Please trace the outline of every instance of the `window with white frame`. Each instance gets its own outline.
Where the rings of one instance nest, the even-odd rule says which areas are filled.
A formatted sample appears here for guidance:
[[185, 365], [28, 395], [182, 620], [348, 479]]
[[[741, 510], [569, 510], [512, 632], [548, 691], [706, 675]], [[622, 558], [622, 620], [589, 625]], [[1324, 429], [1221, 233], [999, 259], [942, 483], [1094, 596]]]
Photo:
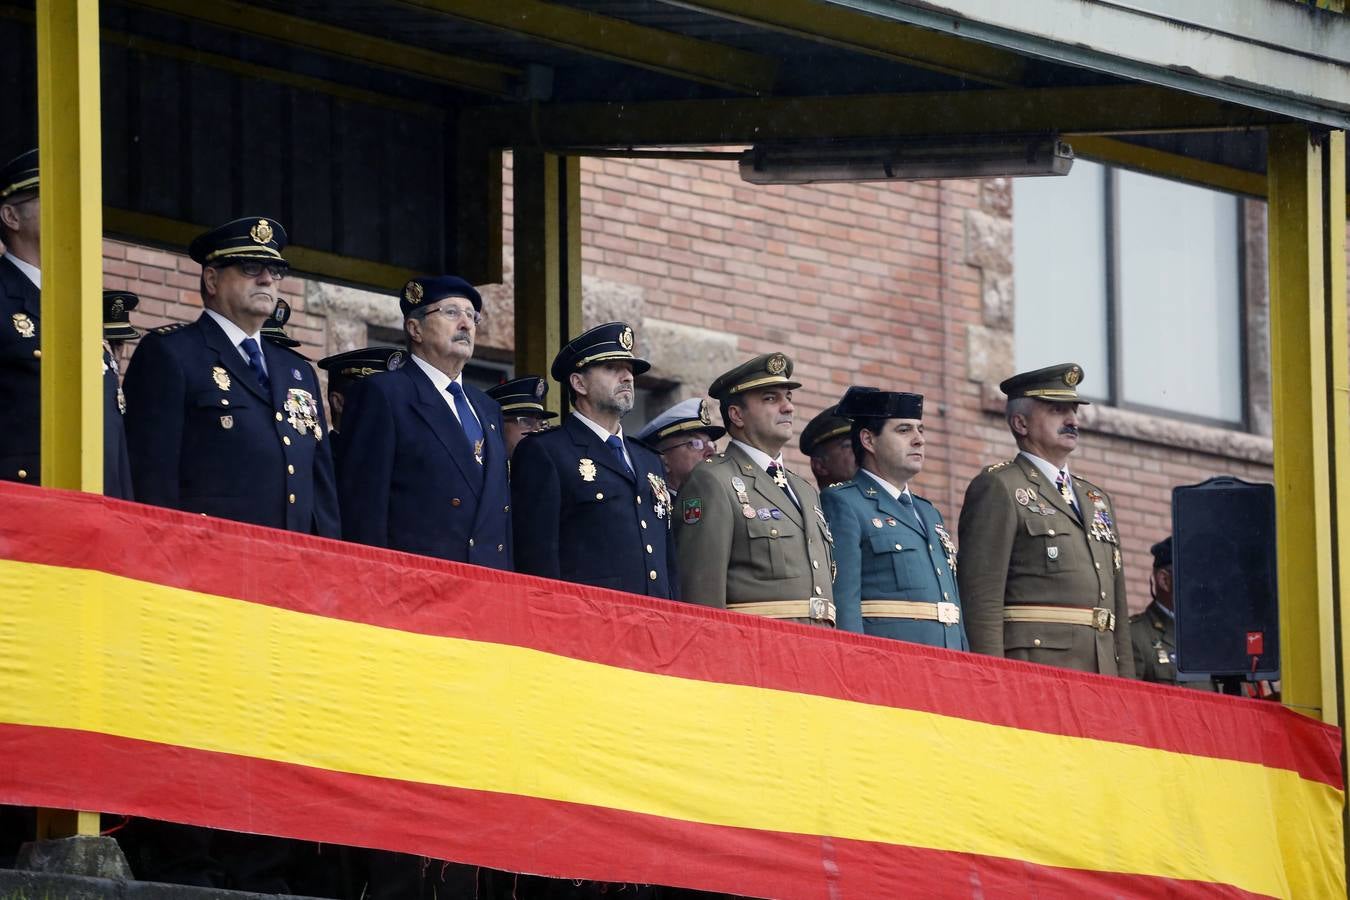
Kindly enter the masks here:
[[1069, 176], [1017, 179], [1014, 183], [1015, 350], [1019, 371], [1073, 360], [1084, 366], [1085, 378], [1079, 392], [1097, 402], [1235, 427], [1246, 425], [1242, 258], [1239, 199], [1231, 195], [1077, 160]]

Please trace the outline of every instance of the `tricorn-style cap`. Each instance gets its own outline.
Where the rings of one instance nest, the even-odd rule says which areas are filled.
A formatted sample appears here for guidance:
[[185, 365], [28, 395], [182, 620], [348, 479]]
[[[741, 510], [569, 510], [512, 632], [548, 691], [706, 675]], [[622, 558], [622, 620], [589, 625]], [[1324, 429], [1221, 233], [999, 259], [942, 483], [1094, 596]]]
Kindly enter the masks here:
[[838, 405], [838, 414], [851, 420], [870, 418], [890, 419], [894, 418], [915, 419], [922, 419], [923, 411], [923, 396], [919, 394], [900, 392], [884, 391], [871, 387], [852, 386], [848, 389]]
[[1025, 397], [1053, 402], [1069, 402], [1087, 405], [1089, 401], [1080, 398], [1076, 388], [1083, 379], [1083, 369], [1075, 363], [1065, 363], [1015, 375], [1000, 383], [1000, 390], [1010, 399]]
[[557, 417], [557, 413], [545, 408], [542, 402], [548, 391], [547, 381], [541, 376], [523, 376], [489, 388], [486, 393], [499, 403], [503, 414], [528, 415], [546, 419]]
[[652, 368], [648, 361], [634, 355], [635, 338], [633, 329], [626, 322], [610, 322], [595, 327], [574, 338], [560, 350], [551, 364], [550, 373], [554, 380], [565, 385], [571, 373], [579, 371], [595, 363], [611, 361], [627, 361], [632, 364], [634, 376], [640, 375]]
[[110, 341], [134, 340], [140, 337], [141, 331], [128, 323], [130, 311], [138, 305], [139, 299], [136, 294], [128, 291], [103, 290], [103, 306], [104, 314], [103, 325], [104, 339]]
[[292, 348], [300, 346], [301, 342], [287, 335], [283, 328], [290, 318], [291, 310], [289, 303], [284, 300], [278, 299], [272, 316], [266, 319], [260, 331], [262, 337], [277, 345]]
[[674, 405], [657, 416], [636, 434], [636, 438], [649, 445], [654, 446], [669, 437], [685, 433], [700, 432], [707, 433], [712, 440], [719, 440], [726, 432], [724, 427], [712, 424], [707, 402], [702, 398], [689, 398]]
[[1149, 549], [1154, 558], [1153, 564], [1154, 568], [1163, 568], [1171, 566], [1173, 561], [1173, 539], [1170, 535], [1155, 544]]
[[405, 283], [400, 298], [400, 307], [404, 317], [409, 317], [413, 312], [430, 304], [449, 297], [461, 297], [470, 301], [476, 311], [482, 312], [482, 297], [474, 286], [464, 279], [454, 275], [441, 275], [414, 278]]
[[377, 373], [396, 370], [402, 366], [407, 358], [404, 350], [396, 347], [379, 346], [356, 349], [326, 357], [318, 361], [318, 366], [329, 373], [329, 390], [341, 393], [350, 383]]
[[820, 445], [834, 438], [849, 435], [852, 422], [838, 414], [837, 404], [826, 408], [809, 421], [799, 438], [799, 449], [805, 456], [811, 456]]
[[188, 253], [193, 260], [202, 265], [221, 264], [244, 260], [251, 260], [288, 265], [281, 252], [287, 244], [287, 232], [277, 220], [264, 217], [245, 217], [225, 224], [197, 236], [189, 246]]
[[792, 381], [793, 364], [791, 359], [781, 352], [773, 352], [758, 356], [721, 375], [711, 383], [708, 394], [715, 399], [721, 400], [749, 390], [773, 387], [789, 389], [800, 387], [800, 382]]
[[25, 152], [7, 162], [0, 169], [0, 202], [14, 194], [37, 190], [39, 185], [38, 152], [36, 148]]

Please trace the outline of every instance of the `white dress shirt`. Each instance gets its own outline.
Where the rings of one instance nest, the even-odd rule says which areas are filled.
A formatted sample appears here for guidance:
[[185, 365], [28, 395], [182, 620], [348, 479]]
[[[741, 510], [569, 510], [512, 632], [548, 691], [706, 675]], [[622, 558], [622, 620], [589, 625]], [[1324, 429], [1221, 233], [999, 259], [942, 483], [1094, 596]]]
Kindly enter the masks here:
[[41, 269], [21, 259], [17, 256], [11, 253], [5, 253], [3, 257], [9, 259], [40, 291], [41, 287]]
[[[596, 434], [602, 442], [606, 442], [611, 433], [602, 426], [577, 411], [573, 410], [572, 415]], [[636, 471], [624, 440], [621, 423], [614, 435], [620, 439], [624, 457], [631, 471]]]
[[[241, 345], [245, 339], [251, 337], [258, 345], [261, 354], [262, 348], [262, 340], [260, 330], [251, 335], [246, 334], [239, 326], [221, 314], [210, 309], [204, 311], [220, 326], [245, 362], [249, 363], [249, 357]], [[261, 359], [264, 373], [270, 375], [267, 371], [265, 356]]]
[[[445, 373], [416, 355], [408, 354], [413, 361], [432, 382], [456, 419], [460, 422], [460, 414], [454, 401], [454, 397], [448, 390], [450, 383], [458, 383], [462, 392], [464, 387], [461, 374], [452, 379]], [[465, 393], [466, 401], [471, 413], [481, 426], [481, 422], [471, 403], [467, 403], [467, 393]]]

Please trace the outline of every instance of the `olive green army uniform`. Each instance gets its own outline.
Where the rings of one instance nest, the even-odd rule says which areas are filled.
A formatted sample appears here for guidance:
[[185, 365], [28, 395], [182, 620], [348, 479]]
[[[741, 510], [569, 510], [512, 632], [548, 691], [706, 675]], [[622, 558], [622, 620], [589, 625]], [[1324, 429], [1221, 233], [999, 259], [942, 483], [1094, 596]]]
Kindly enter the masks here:
[[[773, 617], [833, 625], [831, 536], [820, 507], [818, 491], [812, 484], [791, 472], [786, 472], [787, 483], [802, 505], [800, 510], [774, 480], [734, 443], [726, 450], [695, 468], [679, 494], [679, 509], [674, 519], [682, 598], [687, 601]], [[792, 601], [803, 615], [779, 615], [774, 610], [794, 611], [773, 604]]]
[[1214, 691], [1214, 681], [1208, 678], [1197, 681], [1178, 681], [1176, 666], [1176, 646], [1175, 619], [1155, 601], [1142, 612], [1132, 617], [1130, 621], [1130, 630], [1136, 677], [1146, 682], [1173, 685], [1207, 691]]
[[[695, 467], [681, 489], [673, 518], [683, 600], [745, 613], [829, 627], [834, 626], [832, 539], [815, 486], [775, 462], [773, 475], [734, 440], [726, 451]], [[721, 401], [748, 392], [767, 389], [790, 390], [801, 385], [792, 380], [792, 361], [781, 352], [759, 355], [715, 379], [708, 394]]]
[[1105, 491], [1074, 475], [1074, 487], [1083, 520], [1029, 459], [1021, 454], [1013, 460], [988, 467], [969, 484], [960, 518], [958, 582], [972, 651], [1108, 675], [1133, 675], [1133, 655], [1126, 625], [1128, 614], [1114, 508]]

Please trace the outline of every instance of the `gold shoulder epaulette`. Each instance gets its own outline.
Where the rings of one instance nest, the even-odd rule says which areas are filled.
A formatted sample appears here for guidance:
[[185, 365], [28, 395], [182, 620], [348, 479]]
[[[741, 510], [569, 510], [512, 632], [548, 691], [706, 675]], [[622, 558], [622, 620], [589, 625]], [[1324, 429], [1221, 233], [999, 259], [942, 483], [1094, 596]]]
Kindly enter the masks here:
[[169, 324], [163, 325], [152, 329], [153, 333], [160, 334], [169, 334], [186, 327], [188, 323], [184, 322], [175, 322]]
[[1006, 460], [991, 465], [986, 468], [985, 472], [994, 472], [999, 470], [1012, 464], [1013, 460]]

